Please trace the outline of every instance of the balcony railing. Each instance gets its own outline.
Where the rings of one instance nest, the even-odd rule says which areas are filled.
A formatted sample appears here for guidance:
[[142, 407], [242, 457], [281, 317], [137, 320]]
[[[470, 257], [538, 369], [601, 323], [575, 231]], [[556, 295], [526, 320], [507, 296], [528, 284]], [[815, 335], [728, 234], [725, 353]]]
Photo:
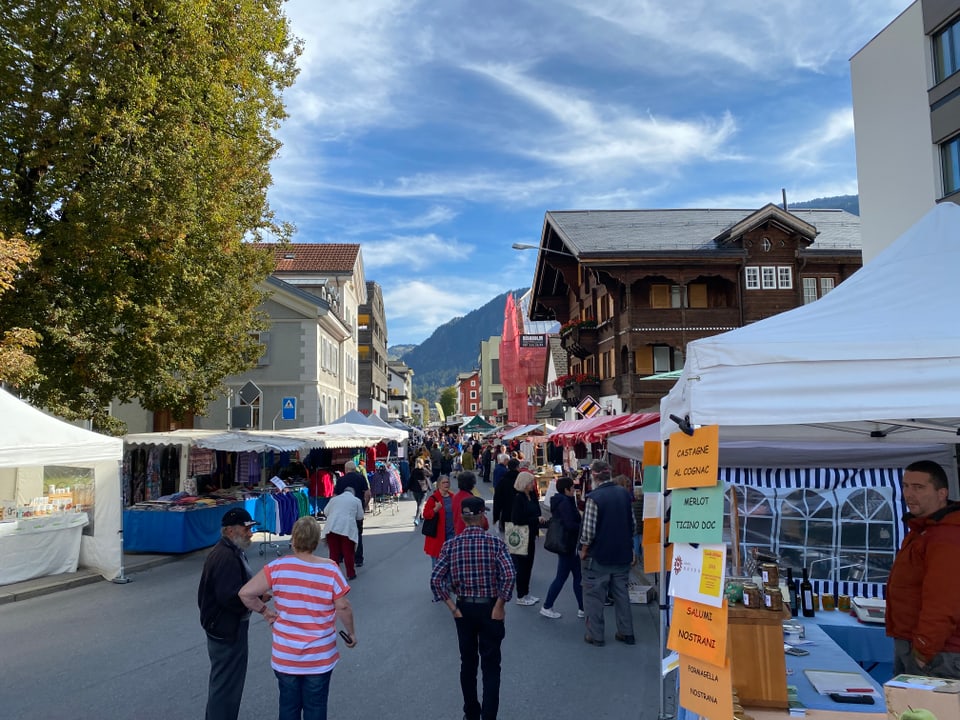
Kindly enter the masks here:
[[599, 398], [600, 390], [600, 383], [571, 383], [564, 386], [562, 390], [562, 396], [570, 405], [577, 405], [585, 397], [589, 395], [595, 399]]
[[598, 335], [598, 331], [596, 327], [589, 328], [577, 327], [570, 330], [561, 336], [561, 345], [567, 352], [581, 359], [588, 357], [597, 351]]

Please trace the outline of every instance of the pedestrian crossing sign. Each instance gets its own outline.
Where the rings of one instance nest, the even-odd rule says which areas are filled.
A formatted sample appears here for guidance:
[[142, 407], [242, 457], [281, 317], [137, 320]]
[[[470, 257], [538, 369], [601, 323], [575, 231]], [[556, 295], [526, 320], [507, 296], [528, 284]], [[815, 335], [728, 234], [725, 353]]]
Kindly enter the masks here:
[[601, 408], [598, 402], [588, 395], [578, 404], [576, 409], [586, 418], [591, 418], [600, 413]]
[[296, 420], [296, 397], [291, 396], [282, 398], [282, 420]]

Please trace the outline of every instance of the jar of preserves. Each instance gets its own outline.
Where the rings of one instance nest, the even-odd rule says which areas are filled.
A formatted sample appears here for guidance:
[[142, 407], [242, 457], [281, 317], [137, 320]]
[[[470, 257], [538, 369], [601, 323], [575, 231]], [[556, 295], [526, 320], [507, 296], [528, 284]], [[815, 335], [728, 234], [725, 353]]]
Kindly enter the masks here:
[[778, 585], [769, 584], [764, 586], [763, 595], [764, 606], [769, 610], [777, 612], [782, 611], [783, 603], [783, 595]]
[[750, 582], [743, 583], [743, 601], [744, 607], [751, 608], [759, 608], [763, 607], [763, 601], [760, 589], [756, 583]]
[[838, 608], [841, 612], [845, 612], [849, 613], [851, 610], [851, 603], [850, 596], [846, 595], [840, 595], [838, 599]]
[[762, 582], [763, 585], [779, 585], [779, 571], [778, 566], [774, 563], [762, 563], [760, 567]]

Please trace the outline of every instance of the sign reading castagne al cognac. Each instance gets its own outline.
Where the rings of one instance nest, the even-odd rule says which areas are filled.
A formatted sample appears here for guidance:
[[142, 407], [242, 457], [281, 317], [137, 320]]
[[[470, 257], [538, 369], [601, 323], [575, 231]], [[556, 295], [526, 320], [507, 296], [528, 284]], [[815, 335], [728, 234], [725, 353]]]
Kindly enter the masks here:
[[714, 425], [697, 428], [691, 436], [681, 432], [674, 433], [670, 436], [667, 482], [667, 489], [714, 486], [718, 481], [719, 433], [719, 426]]

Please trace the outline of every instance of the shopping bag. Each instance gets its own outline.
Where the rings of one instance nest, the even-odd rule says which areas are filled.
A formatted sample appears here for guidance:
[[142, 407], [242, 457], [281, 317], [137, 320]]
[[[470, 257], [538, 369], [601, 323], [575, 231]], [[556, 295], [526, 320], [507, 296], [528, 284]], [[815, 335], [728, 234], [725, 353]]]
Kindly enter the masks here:
[[524, 556], [528, 554], [529, 547], [530, 531], [528, 526], [524, 525], [517, 525], [510, 522], [505, 522], [504, 540], [511, 554]]
[[547, 529], [544, 541], [544, 549], [552, 553], [565, 555], [570, 553], [572, 549], [570, 541], [570, 536], [559, 517], [554, 515], [550, 521]]
[[438, 532], [438, 526], [439, 516], [436, 515], [430, 519], [424, 518], [422, 519], [421, 530], [422, 535], [429, 537], [436, 537]]

